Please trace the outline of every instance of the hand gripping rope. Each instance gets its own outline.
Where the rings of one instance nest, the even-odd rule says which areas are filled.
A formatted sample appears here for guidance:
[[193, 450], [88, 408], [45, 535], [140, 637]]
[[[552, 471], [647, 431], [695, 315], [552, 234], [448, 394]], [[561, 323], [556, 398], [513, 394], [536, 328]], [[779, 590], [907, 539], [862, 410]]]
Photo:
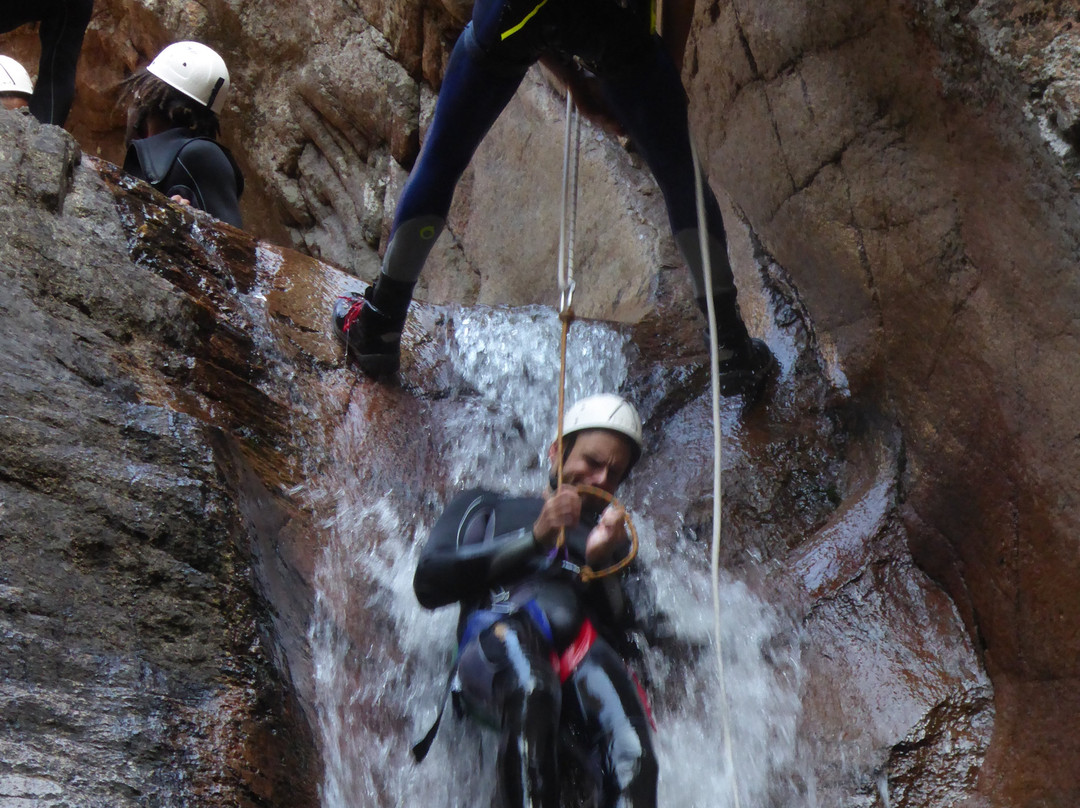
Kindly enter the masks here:
[[[571, 93], [567, 88], [559, 254], [557, 279], [560, 294], [559, 317], [562, 324], [560, 347], [560, 366], [557, 426], [557, 481], [560, 486], [563, 480], [563, 442], [567, 338], [570, 325], [574, 318], [572, 303], [575, 284], [573, 275], [574, 265], [574, 246], [578, 184], [577, 180], [580, 149], [580, 118]], [[616, 573], [631, 563], [638, 551], [638, 535], [630, 517], [626, 513], [624, 520], [631, 538], [631, 546], [628, 554], [617, 562], [596, 572], [587, 564], [580, 569], [581, 580], [585, 582]], [[605, 500], [617, 507], [622, 507], [614, 497], [601, 489], [587, 485], [579, 485], [576, 490]], [[565, 543], [565, 528], [560, 528], [555, 549], [561, 548]]]

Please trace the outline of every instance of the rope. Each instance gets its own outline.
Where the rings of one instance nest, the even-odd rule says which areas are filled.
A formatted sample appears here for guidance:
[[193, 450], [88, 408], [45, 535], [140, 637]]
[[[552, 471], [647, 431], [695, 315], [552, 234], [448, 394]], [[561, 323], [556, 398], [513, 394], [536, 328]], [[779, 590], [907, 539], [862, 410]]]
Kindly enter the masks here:
[[[566, 350], [569, 328], [574, 318], [572, 303], [575, 286], [574, 275], [574, 249], [578, 187], [578, 167], [580, 152], [580, 118], [571, 93], [567, 88], [566, 101], [566, 114], [558, 270], [558, 285], [560, 292], [559, 317], [562, 323], [560, 346], [560, 365], [558, 395], [557, 436], [557, 487], [563, 484], [564, 446], [564, 419], [566, 364]], [[624, 520], [631, 538], [631, 548], [626, 556], [606, 568], [596, 571], [586, 564], [579, 573], [582, 581], [586, 582], [616, 573], [631, 563], [638, 551], [638, 536], [632, 521], [624, 510]], [[614, 497], [601, 489], [587, 485], [579, 485], [576, 490], [607, 500], [614, 507], [622, 507]], [[556, 543], [556, 550], [565, 545], [565, 528], [560, 528]]]
[[[580, 572], [581, 581], [586, 582], [613, 574], [620, 571], [630, 564], [637, 554], [639, 544], [636, 529], [628, 513], [624, 512], [624, 520], [631, 538], [631, 548], [626, 556], [609, 566], [598, 571], [594, 571], [589, 565], [584, 566]], [[588, 485], [579, 485], [578, 492], [590, 494], [606, 500], [613, 506], [622, 507], [612, 495], [601, 489]]]
[[721, 719], [726, 761], [731, 775], [733, 808], [741, 808], [737, 778], [734, 762], [730, 724], [730, 710], [725, 678], [722, 650], [719, 580], [719, 557], [722, 511], [722, 455], [718, 376], [719, 370], [716, 317], [712, 293], [712, 273], [705, 214], [702, 175], [695, 145], [691, 138], [691, 151], [695, 180], [695, 198], [699, 239], [705, 285], [706, 305], [710, 339], [710, 359], [714, 445], [713, 533], [711, 551], [711, 571], [714, 614], [714, 640], [721, 698]]
[[[557, 440], [557, 487], [563, 484], [564, 440], [563, 430], [564, 425], [565, 387], [566, 365], [566, 349], [569, 327], [573, 317], [573, 311], [571, 307], [564, 312], [560, 312], [560, 319], [562, 323], [560, 346], [560, 369], [558, 393]], [[561, 529], [557, 541], [557, 547], [561, 547], [565, 539], [565, 529]]]
[[[571, 92], [567, 87], [566, 98], [566, 119], [565, 123], [559, 251], [557, 277], [560, 294], [559, 315], [562, 325], [560, 348], [560, 370], [558, 394], [557, 433], [557, 485], [561, 487], [563, 480], [563, 440], [566, 364], [566, 347], [569, 327], [574, 318], [572, 302], [575, 285], [573, 272], [577, 195], [577, 167], [580, 150], [580, 122]], [[565, 541], [565, 529], [561, 529], [558, 536], [556, 547], [561, 548]]]
[[560, 300], [559, 311], [561, 316], [571, 309], [575, 284], [573, 275], [574, 265], [574, 250], [578, 188], [578, 167], [580, 148], [580, 119], [571, 92], [567, 88], [566, 99], [566, 117], [564, 139], [564, 152], [558, 269], [558, 285], [560, 292]]

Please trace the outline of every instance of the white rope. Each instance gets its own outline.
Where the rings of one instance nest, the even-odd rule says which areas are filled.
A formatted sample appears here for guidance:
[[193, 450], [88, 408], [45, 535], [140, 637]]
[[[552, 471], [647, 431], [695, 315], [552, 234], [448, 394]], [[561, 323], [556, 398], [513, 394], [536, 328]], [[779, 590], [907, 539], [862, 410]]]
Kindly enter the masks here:
[[711, 262], [704, 205], [703, 181], [696, 148], [691, 138], [691, 152], [695, 178], [695, 197], [699, 240], [704, 278], [707, 315], [710, 339], [710, 363], [712, 387], [712, 413], [714, 440], [713, 488], [713, 533], [711, 549], [711, 568], [714, 615], [714, 641], [721, 699], [721, 720], [727, 766], [731, 776], [733, 808], [740, 808], [739, 790], [734, 762], [729, 705], [722, 652], [720, 595], [719, 588], [719, 555], [721, 531], [722, 495], [721, 479], [722, 459], [719, 381], [719, 369], [716, 316], [713, 302]]
[[566, 119], [565, 126], [559, 254], [558, 265], [558, 285], [560, 292], [559, 313], [563, 314], [571, 308], [575, 286], [574, 275], [574, 249], [578, 180], [578, 168], [580, 148], [580, 118], [570, 90], [566, 91]]

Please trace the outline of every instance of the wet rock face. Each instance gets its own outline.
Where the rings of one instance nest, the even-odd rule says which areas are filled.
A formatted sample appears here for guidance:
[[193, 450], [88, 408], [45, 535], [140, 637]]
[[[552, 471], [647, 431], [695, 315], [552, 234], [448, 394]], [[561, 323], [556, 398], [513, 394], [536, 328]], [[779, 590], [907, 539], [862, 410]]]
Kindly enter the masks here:
[[[835, 355], [855, 403], [873, 401], [896, 416], [905, 443], [899, 494], [913, 557], [952, 595], [995, 684], [998, 727], [1012, 727], [1008, 742], [997, 733], [978, 787], [1000, 804], [1067, 804], [1076, 798], [1074, 751], [1054, 741], [1075, 721], [1080, 704], [1050, 683], [1076, 679], [1077, 603], [1074, 581], [1080, 567], [1073, 537], [1078, 519], [1073, 407], [1079, 370], [1072, 324], [1080, 307], [1073, 269], [1080, 258], [1069, 106], [1073, 91], [1067, 66], [1076, 56], [1075, 10], [1065, 4], [837, 4], [792, 7], [781, 4], [720, 4], [710, 12], [715, 23], [694, 29], [686, 78], [711, 174], [740, 206], [765, 251], [791, 274], [826, 356]], [[1006, 695], [1024, 691], [1025, 705]]]
[[199, 805], [314, 804], [311, 778], [294, 778], [314, 761], [300, 707], [270, 661], [279, 647], [256, 604], [245, 524], [218, 468], [225, 454], [217, 447], [244, 443], [240, 428], [252, 423], [251, 441], [266, 433], [247, 411], [211, 418], [221, 386], [247, 385], [260, 371], [253, 349], [203, 297], [149, 270], [127, 251], [138, 242], [112, 203], [112, 195], [67, 134], [20, 115], [0, 114], [0, 553], [0, 701], [2, 709], [0, 803], [41, 805]]
[[[3, 549], [5, 712], [3, 796], [62, 805], [76, 786], [85, 798], [111, 805], [315, 805], [323, 773], [315, 730], [330, 712], [379, 736], [407, 737], [398, 705], [377, 698], [353, 712], [351, 698], [320, 703], [310, 644], [326, 633], [349, 637], [349, 665], [403, 661], [391, 616], [368, 604], [382, 599], [372, 580], [320, 593], [352, 603], [342, 623], [311, 629], [327, 494], [313, 490], [328, 470], [362, 500], [376, 502], [390, 486], [429, 523], [449, 493], [427, 424], [448, 422], [465, 391], [446, 369], [444, 355], [453, 317], [424, 307], [408, 322], [401, 385], [356, 384], [325, 332], [325, 313], [349, 277], [173, 204], [103, 161], [85, 157], [65, 134], [16, 114], [3, 116], [3, 306]], [[893, 442], [878, 448], [878, 429], [853, 429], [844, 402], [824, 379], [805, 313], [778, 267], [771, 268], [778, 345], [790, 345], [789, 372], [754, 414], [726, 405], [725, 566], [740, 571], [795, 617], [807, 677], [799, 733], [806, 750], [806, 776], [819, 793], [874, 804], [877, 774], [913, 796], [893, 804], [943, 806], [973, 792], [972, 776], [988, 744], [990, 721], [984, 678], [952, 606], [905, 555], [895, 521], [898, 463]], [[701, 354], [665, 352], [662, 334], [697, 332], [692, 320], [632, 329], [638, 353], [630, 384], [649, 420], [650, 451], [636, 473], [631, 495], [662, 529], [662, 552], [702, 557], [710, 528], [708, 403]], [[347, 410], [360, 410], [360, 454], [339, 458], [335, 435]], [[388, 649], [383, 657], [355, 653], [371, 647]]]

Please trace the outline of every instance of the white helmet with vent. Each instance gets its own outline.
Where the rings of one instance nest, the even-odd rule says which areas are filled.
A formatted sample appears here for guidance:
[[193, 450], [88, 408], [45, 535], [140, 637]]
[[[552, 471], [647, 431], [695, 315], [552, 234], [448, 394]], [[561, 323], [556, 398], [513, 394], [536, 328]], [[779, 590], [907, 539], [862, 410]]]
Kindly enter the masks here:
[[639, 457], [643, 446], [642, 428], [639, 414], [632, 404], [619, 396], [612, 394], [598, 394], [581, 399], [565, 412], [563, 430], [564, 438], [578, 432], [591, 429], [608, 429], [619, 433], [629, 438], [633, 445], [633, 461]]
[[223, 59], [216, 51], [198, 42], [181, 41], [164, 48], [147, 68], [150, 73], [178, 91], [207, 107], [216, 114], [221, 113], [230, 84], [229, 74]]
[[18, 61], [10, 57], [0, 55], [0, 93], [16, 93], [30, 96], [33, 92], [33, 84], [27, 71]]

